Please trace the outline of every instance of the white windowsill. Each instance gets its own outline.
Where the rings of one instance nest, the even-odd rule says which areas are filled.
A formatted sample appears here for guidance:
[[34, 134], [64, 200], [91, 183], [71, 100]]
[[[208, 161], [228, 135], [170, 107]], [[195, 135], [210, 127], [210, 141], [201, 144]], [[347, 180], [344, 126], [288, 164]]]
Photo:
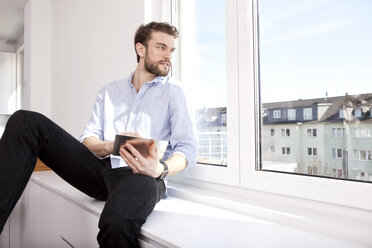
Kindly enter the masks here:
[[[250, 190], [245, 190], [214, 184], [192, 181], [186, 184], [169, 181], [169, 197], [159, 202], [143, 227], [141, 232], [146, 241], [157, 247], [261, 247], [372, 247], [372, 211], [344, 207]], [[99, 216], [104, 206], [104, 202], [94, 200], [70, 186], [52, 172], [38, 172], [33, 174], [31, 181], [93, 214]]]

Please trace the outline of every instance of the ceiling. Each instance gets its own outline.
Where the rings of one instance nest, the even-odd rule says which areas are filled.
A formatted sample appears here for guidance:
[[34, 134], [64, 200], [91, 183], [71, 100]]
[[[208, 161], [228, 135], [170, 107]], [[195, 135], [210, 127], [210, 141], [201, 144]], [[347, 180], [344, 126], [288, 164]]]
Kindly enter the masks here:
[[29, 0], [0, 0], [0, 43], [7, 44], [15, 44], [18, 38], [23, 34], [24, 24], [24, 7]]

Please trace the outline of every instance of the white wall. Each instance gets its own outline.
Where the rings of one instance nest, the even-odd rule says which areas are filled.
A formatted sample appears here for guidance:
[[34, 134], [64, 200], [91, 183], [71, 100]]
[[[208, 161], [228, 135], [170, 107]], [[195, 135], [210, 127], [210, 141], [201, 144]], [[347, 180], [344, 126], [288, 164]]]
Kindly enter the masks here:
[[133, 45], [133, 38], [135, 30], [144, 21], [144, 10], [143, 1], [103, 0], [54, 0], [51, 8], [52, 24], [51, 32], [52, 50], [51, 103], [53, 120], [60, 124], [75, 137], [79, 136], [89, 119], [96, 95], [102, 86], [114, 80], [128, 76], [136, 67], [136, 58]]
[[[145, 19], [145, 1], [119, 0], [30, 0], [25, 9], [25, 81], [25, 87], [22, 99], [24, 103], [23, 107], [44, 113], [51, 118], [74, 136], [78, 138], [89, 119], [96, 95], [102, 86], [114, 80], [128, 76], [136, 67], [136, 58], [133, 45], [134, 33], [136, 29]], [[157, 13], [159, 8], [154, 8], [153, 12], [147, 14], [157, 17], [162, 15]]]
[[50, 36], [50, 0], [29, 0], [25, 7], [24, 43], [24, 61], [25, 65], [24, 70], [24, 80], [22, 88], [22, 108], [37, 111], [49, 116], [51, 112], [49, 101], [50, 103]]
[[16, 57], [15, 53], [4, 52], [0, 52], [0, 109], [0, 114], [11, 114], [14, 112], [16, 105], [15, 92], [14, 85], [15, 87], [16, 67]]

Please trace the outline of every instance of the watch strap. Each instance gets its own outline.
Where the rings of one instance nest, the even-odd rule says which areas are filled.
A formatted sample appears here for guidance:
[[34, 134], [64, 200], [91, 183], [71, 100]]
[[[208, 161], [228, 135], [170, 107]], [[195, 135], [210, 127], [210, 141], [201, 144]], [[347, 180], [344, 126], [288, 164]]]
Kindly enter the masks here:
[[161, 161], [159, 162], [164, 166], [164, 170], [160, 176], [159, 175], [159, 179], [163, 179], [167, 176], [169, 171], [168, 166], [166, 163], [167, 162]]

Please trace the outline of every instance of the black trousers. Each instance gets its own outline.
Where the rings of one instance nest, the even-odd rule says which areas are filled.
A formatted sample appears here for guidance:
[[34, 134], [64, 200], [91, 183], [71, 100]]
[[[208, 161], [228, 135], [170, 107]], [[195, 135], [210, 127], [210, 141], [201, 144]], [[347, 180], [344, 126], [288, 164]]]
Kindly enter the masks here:
[[81, 191], [94, 198], [107, 201], [104, 208], [99, 221], [99, 231], [97, 239], [101, 247], [138, 247], [137, 237], [142, 226], [158, 201], [163, 197], [165, 190], [164, 180], [156, 179], [143, 175], [133, 174], [129, 167], [111, 169], [110, 158], [98, 159], [84, 145], [53, 122], [44, 116], [35, 112], [21, 110], [14, 113], [9, 119], [0, 142], [0, 233], [1, 233], [8, 217], [21, 195], [33, 171], [37, 157], [46, 164], [57, 174], [69, 183]]

